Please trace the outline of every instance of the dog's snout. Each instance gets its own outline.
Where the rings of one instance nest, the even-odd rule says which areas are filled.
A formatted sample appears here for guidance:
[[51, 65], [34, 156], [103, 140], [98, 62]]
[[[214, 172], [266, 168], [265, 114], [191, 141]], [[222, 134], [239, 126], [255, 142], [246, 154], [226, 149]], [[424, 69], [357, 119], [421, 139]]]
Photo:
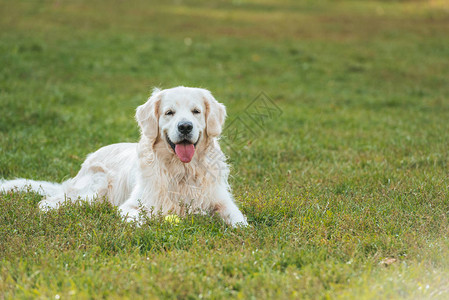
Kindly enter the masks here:
[[178, 123], [178, 131], [183, 134], [187, 134], [191, 132], [193, 128], [193, 126], [192, 122], [187, 121], [183, 121], [183, 122]]

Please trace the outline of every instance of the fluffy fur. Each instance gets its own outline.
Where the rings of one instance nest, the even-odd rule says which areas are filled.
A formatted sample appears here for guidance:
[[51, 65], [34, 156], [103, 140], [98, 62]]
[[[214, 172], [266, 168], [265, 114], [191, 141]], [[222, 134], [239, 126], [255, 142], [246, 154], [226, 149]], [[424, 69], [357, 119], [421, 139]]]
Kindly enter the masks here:
[[[77, 175], [61, 184], [23, 179], [0, 181], [0, 190], [21, 189], [28, 187], [45, 196], [38, 206], [44, 210], [56, 208], [67, 199], [75, 202], [79, 198], [91, 201], [104, 197], [113, 204], [119, 207], [122, 215], [128, 220], [134, 220], [138, 218], [140, 208], [144, 207], [147, 212], [160, 212], [164, 215], [172, 213], [183, 215], [186, 211], [206, 213], [218, 212], [225, 221], [232, 226], [247, 225], [246, 219], [235, 204], [228, 183], [229, 168], [225, 161], [225, 157], [219, 147], [218, 140], [226, 115], [225, 107], [216, 101], [209, 91], [197, 88], [177, 87], [172, 89], [162, 90], [155, 89], [148, 101], [137, 108], [136, 119], [141, 129], [141, 137], [139, 143], [123, 143], [106, 146], [93, 153], [89, 154]], [[174, 150], [178, 143], [184, 143], [195, 146], [195, 152], [189, 163], [182, 162]], [[184, 121], [192, 125], [189, 134], [180, 134], [179, 126]]]

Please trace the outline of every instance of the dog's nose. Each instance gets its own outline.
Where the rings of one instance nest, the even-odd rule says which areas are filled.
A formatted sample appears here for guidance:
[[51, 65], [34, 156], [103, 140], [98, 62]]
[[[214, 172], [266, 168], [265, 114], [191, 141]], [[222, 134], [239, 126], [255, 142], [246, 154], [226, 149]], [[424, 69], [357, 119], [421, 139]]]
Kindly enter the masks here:
[[183, 134], [187, 134], [191, 132], [193, 127], [193, 126], [192, 122], [187, 122], [186, 121], [178, 123], [178, 131]]

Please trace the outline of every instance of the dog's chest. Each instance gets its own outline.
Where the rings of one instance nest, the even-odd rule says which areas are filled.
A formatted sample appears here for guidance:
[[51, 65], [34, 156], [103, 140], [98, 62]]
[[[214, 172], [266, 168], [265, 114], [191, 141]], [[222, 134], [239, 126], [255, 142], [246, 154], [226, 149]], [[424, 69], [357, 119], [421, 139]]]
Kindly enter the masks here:
[[170, 178], [168, 186], [168, 194], [172, 202], [176, 203], [193, 204], [196, 202], [203, 202], [204, 197], [206, 197], [206, 192], [203, 187], [204, 187], [204, 183], [199, 177], [195, 176], [189, 176], [185, 175], [183, 176], [175, 176]]

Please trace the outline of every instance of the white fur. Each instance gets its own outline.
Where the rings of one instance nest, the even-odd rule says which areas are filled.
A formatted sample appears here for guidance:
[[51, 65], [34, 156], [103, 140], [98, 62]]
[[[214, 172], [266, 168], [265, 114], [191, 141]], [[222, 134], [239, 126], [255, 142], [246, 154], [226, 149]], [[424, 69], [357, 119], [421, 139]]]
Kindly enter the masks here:
[[[136, 119], [141, 129], [141, 138], [139, 143], [123, 143], [106, 146], [93, 153], [89, 154], [77, 175], [61, 184], [23, 179], [0, 181], [0, 190], [9, 190], [16, 187], [22, 189], [28, 187], [46, 197], [38, 204], [43, 210], [55, 208], [66, 199], [74, 201], [80, 198], [90, 201], [104, 197], [113, 204], [119, 206], [122, 215], [131, 221], [138, 218], [140, 206], [148, 212], [183, 215], [187, 210], [193, 212], [218, 212], [225, 221], [232, 226], [247, 225], [246, 219], [235, 204], [228, 183], [229, 168], [217, 140], [221, 132], [226, 114], [225, 107], [216, 101], [209, 91], [197, 88], [177, 87], [172, 89], [162, 90], [155, 89], [147, 102], [137, 108]], [[175, 154], [166, 137], [175, 143], [180, 142], [176, 125], [181, 121], [190, 121], [194, 125], [188, 140], [196, 144], [195, 153], [190, 163], [183, 163]], [[175, 113], [166, 115], [168, 109]]]

